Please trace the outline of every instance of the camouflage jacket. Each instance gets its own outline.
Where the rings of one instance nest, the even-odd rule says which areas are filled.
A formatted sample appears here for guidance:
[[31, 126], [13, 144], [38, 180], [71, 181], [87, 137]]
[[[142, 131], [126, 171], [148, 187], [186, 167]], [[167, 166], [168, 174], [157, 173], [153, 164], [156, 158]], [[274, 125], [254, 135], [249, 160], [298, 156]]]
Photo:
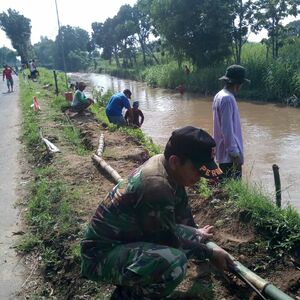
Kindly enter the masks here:
[[[168, 174], [166, 170], [166, 161], [163, 155], [159, 154], [151, 158], [131, 174], [128, 179], [119, 182], [107, 196], [99, 205], [87, 229], [84, 239], [81, 244], [81, 250], [84, 255], [89, 255], [89, 252], [98, 251], [97, 257], [105, 254], [115, 246], [120, 244], [138, 242], [150, 242], [177, 248], [190, 249], [197, 249], [199, 253], [199, 243], [195, 243], [188, 241], [184, 241], [177, 236], [175, 232], [175, 228], [177, 224], [181, 224], [196, 227], [188, 202], [187, 194], [184, 187], [177, 185]], [[200, 250], [200, 256], [204, 258], [209, 257], [211, 253], [204, 244]], [[90, 254], [94, 256], [95, 252]]]

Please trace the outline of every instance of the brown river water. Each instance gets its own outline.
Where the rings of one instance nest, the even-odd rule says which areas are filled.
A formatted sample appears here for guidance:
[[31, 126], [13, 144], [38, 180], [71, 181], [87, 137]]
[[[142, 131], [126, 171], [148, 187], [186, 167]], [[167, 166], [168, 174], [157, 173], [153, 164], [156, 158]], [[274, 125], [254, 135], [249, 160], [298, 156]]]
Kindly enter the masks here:
[[[275, 191], [272, 164], [278, 164], [280, 173], [282, 193], [282, 201], [283, 205], [290, 203], [300, 211], [300, 202], [299, 198], [300, 188], [300, 110], [276, 104], [241, 101], [237, 97], [241, 118], [245, 150], [245, 162], [243, 172], [244, 180], [261, 189], [275, 199]], [[141, 130], [163, 148], [172, 131], [176, 128], [187, 125], [191, 125], [202, 128], [212, 134], [212, 103], [213, 97], [203, 97], [196, 94], [186, 93], [182, 95], [175, 91], [158, 88], [152, 88], [141, 82], [126, 80], [102, 74], [85, 74], [73, 73], [68, 75], [75, 81], [82, 80], [88, 82], [87, 94], [93, 87], [97, 89], [103, 88], [104, 92], [108, 90], [115, 92], [128, 88], [132, 91], [132, 101], [139, 100], [141, 109], [145, 116], [145, 120]]]

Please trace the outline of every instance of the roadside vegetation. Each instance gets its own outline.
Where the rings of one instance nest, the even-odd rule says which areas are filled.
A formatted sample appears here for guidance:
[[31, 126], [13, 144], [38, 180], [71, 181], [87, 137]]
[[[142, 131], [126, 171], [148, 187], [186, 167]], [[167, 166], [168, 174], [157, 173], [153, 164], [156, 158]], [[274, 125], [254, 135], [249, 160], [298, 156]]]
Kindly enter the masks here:
[[[108, 124], [104, 111], [104, 106], [111, 94], [105, 94], [95, 91], [93, 96], [99, 101], [91, 107], [92, 118], [80, 120], [76, 122], [66, 118], [63, 112], [68, 105], [63, 95], [54, 96], [54, 91], [52, 73], [42, 68], [38, 82], [29, 81], [25, 78], [20, 78], [23, 121], [22, 140], [27, 145], [29, 162], [32, 166], [32, 181], [26, 206], [27, 231], [18, 247], [19, 251], [27, 253], [32, 257], [34, 266], [38, 266], [43, 277], [38, 280], [38, 286], [28, 288], [33, 300], [42, 295], [51, 299], [52, 295], [61, 299], [76, 299], [87, 295], [92, 299], [107, 299], [112, 288], [108, 286], [87, 281], [79, 277], [80, 261], [80, 242], [86, 225], [100, 198], [103, 197], [113, 185], [97, 171], [91, 162], [91, 155], [95, 153], [100, 131], [106, 129], [106, 134], [110, 133], [112, 139], [116, 134], [116, 145], [109, 148], [103, 156], [116, 166], [117, 170], [122, 167], [123, 176], [127, 175], [134, 166], [126, 157], [122, 162], [118, 160], [119, 135], [129, 137], [133, 148], [140, 144], [150, 156], [162, 151], [138, 129], [120, 128]], [[216, 202], [209, 207], [210, 214], [221, 209], [215, 224], [215, 228], [224, 229], [228, 218], [232, 221], [236, 219], [243, 224], [253, 227], [256, 233], [255, 245], [251, 244], [255, 251], [262, 251], [267, 254], [251, 266], [258, 272], [262, 272], [272, 265], [284, 262], [290, 257], [300, 257], [300, 216], [293, 207], [279, 208], [266, 196], [246, 183], [229, 181], [220, 189], [211, 188], [203, 178], [193, 190], [205, 203]], [[39, 135], [39, 127], [48, 139], [60, 147], [61, 152], [54, 155], [48, 155]], [[34, 95], [38, 97], [42, 110], [35, 112], [31, 106]], [[64, 78], [59, 75], [59, 89], [64, 92]], [[86, 138], [96, 133], [92, 142], [87, 143]], [[232, 252], [239, 251], [233, 246]], [[247, 264], [249, 257], [243, 262]], [[199, 207], [200, 211], [206, 209]], [[126, 152], [123, 146], [122, 152]], [[198, 204], [202, 202], [192, 202]]]

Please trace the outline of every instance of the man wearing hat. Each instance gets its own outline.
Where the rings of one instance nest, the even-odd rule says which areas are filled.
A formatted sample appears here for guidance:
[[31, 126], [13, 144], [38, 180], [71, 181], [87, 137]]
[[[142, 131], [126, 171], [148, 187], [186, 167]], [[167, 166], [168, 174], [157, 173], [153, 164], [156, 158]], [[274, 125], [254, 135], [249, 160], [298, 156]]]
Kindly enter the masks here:
[[85, 94], [84, 93], [84, 89], [86, 88], [86, 84], [83, 82], [79, 82], [77, 85], [77, 89], [74, 95], [71, 105], [70, 111], [76, 113], [80, 113], [84, 111], [86, 109], [93, 103], [94, 103], [93, 99], [87, 98]]
[[225, 84], [223, 89], [216, 94], [213, 103], [213, 134], [216, 144], [216, 159], [223, 173], [223, 178], [227, 178], [240, 179], [242, 175], [242, 165], [244, 161], [243, 142], [239, 111], [235, 97], [244, 82], [249, 82], [249, 80], [245, 78], [245, 68], [239, 65], [232, 65], [227, 68], [225, 75], [218, 79], [223, 80]]
[[118, 125], [126, 125], [126, 121], [122, 113], [123, 109], [124, 108], [128, 110], [130, 119], [132, 119], [132, 113], [130, 104], [129, 99], [131, 99], [131, 95], [132, 95], [131, 91], [129, 89], [125, 89], [121, 94], [121, 92], [113, 94], [111, 97], [106, 107], [106, 114], [108, 118], [109, 122]]
[[234, 265], [228, 253], [221, 249], [210, 249], [205, 245], [205, 240], [212, 237], [213, 226], [206, 225], [202, 228], [198, 228], [192, 216], [185, 187], [195, 184], [201, 177], [212, 178], [219, 176], [221, 172], [214, 161], [213, 150], [215, 143], [214, 139], [205, 131], [191, 126], [187, 126], [174, 131], [166, 145], [164, 153], [153, 156], [141, 166], [131, 173], [129, 177], [119, 182], [99, 205], [86, 231], [85, 236], [81, 243], [81, 253], [82, 261], [81, 270], [82, 276], [95, 281], [99, 281], [113, 284], [117, 286], [110, 299], [165, 299], [185, 277], [187, 265], [187, 259], [192, 258], [203, 260], [208, 259], [214, 266], [221, 270], [226, 270]]

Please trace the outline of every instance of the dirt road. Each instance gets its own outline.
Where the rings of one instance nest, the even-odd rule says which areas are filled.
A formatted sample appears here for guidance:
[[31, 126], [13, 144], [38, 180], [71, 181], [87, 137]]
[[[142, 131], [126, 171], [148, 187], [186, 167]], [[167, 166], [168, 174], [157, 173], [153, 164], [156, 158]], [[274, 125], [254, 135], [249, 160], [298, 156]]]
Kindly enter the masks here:
[[20, 144], [18, 140], [20, 125], [20, 117], [18, 79], [14, 75], [15, 87], [14, 93], [7, 93], [6, 82], [1, 80], [0, 85], [0, 126], [1, 130], [0, 147], [0, 199], [1, 203], [0, 216], [0, 299], [6, 300], [11, 299], [18, 299], [17, 294], [21, 287], [24, 281], [25, 270], [20, 259], [13, 248], [18, 237], [15, 233], [20, 232], [20, 227], [19, 210], [13, 207], [18, 198], [17, 193], [17, 189], [20, 184], [20, 167], [18, 159], [18, 155], [20, 150]]

